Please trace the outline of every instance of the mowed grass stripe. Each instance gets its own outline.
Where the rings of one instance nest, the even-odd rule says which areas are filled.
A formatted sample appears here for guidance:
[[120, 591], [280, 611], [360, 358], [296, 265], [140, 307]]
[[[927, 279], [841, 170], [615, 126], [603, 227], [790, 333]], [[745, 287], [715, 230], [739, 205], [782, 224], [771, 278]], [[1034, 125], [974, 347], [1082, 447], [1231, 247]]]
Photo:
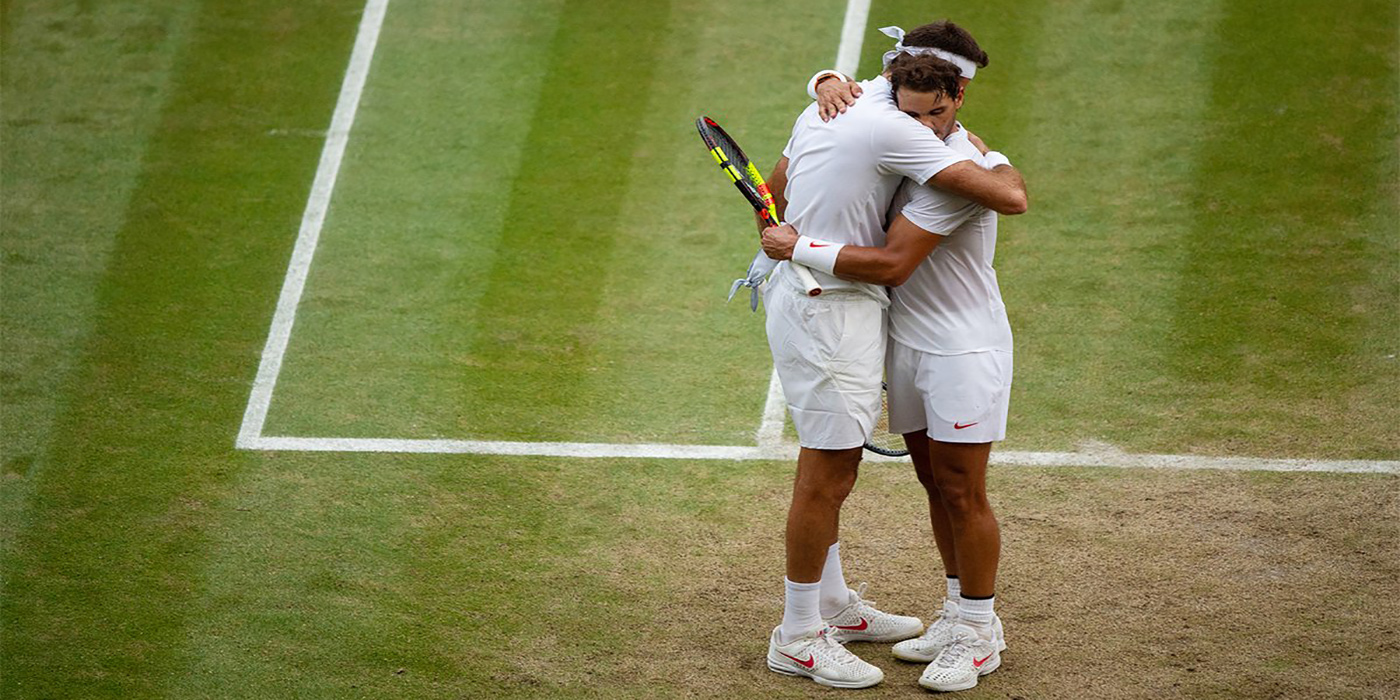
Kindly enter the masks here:
[[[801, 89], [807, 67], [834, 52], [803, 29], [842, 10], [835, 4], [794, 6], [780, 21], [739, 3], [722, 6], [724, 20], [699, 27], [665, 8], [551, 3], [484, 8], [463, 14], [420, 8], [391, 8], [350, 150], [266, 431], [273, 435], [457, 438], [731, 444], [752, 442], [766, 387], [768, 363], [759, 317], [723, 303], [723, 293], [754, 251], [749, 212], [704, 154], [690, 124], [702, 110], [731, 119], [766, 169], [776, 158], [792, 119], [805, 103]], [[771, 69], [771, 84], [731, 66], [770, 53], [803, 57], [789, 69]], [[444, 21], [496, 28], [539, 18], [522, 32], [484, 31], [467, 50]], [[485, 76], [517, 75], [500, 93], [479, 91]], [[484, 58], [480, 68], [454, 55], [454, 51]], [[424, 80], [425, 66], [454, 66]]]
[[[984, 43], [993, 59], [969, 89], [964, 121], [1009, 152], [1026, 175], [1034, 203], [1028, 216], [1003, 218], [997, 264], [1017, 339], [1018, 362], [1008, 449], [1065, 451], [1108, 444], [1135, 453], [1394, 459], [1400, 374], [1393, 356], [1400, 255], [1391, 232], [1396, 228], [1395, 10], [1375, 3], [1338, 17], [1282, 12], [1255, 21], [1248, 6], [1207, 3], [1169, 6], [1077, 1], [1037, 14], [1038, 4], [1024, 4], [1008, 15], [995, 6], [948, 10]], [[872, 26], [906, 17], [906, 28], [943, 14], [893, 3], [875, 5]], [[866, 69], [888, 42], [878, 39], [866, 52]], [[1291, 46], [1285, 62], [1274, 46]], [[1334, 67], [1361, 63], [1353, 72]], [[1355, 105], [1334, 116], [1338, 104]]]
[[726, 0], [707, 4], [703, 23], [684, 10], [673, 10], [655, 60], [661, 73], [649, 88], [634, 150], [614, 246], [606, 263], [597, 322], [607, 330], [597, 336], [596, 355], [603, 360], [585, 374], [580, 390], [594, 410], [579, 415], [574, 427], [579, 438], [625, 442], [660, 441], [675, 444], [752, 445], [761, 420], [771, 368], [762, 315], [749, 312], [747, 291], [724, 303], [731, 281], [742, 274], [758, 247], [751, 211], [704, 149], [692, 125], [699, 115], [707, 114], [727, 127], [766, 176], [780, 156], [794, 119], [809, 102], [803, 89], [812, 67], [834, 59], [845, 3], [838, 1], [762, 5]]
[[494, 262], [514, 178], [520, 166], [532, 111], [555, 32], [561, 3], [430, 2], [393, 4], [388, 8], [381, 35], [285, 359], [265, 433], [273, 435], [460, 436], [458, 405], [442, 395], [461, 383], [460, 364], [477, 331], [472, 321]]
[[1180, 242], [1187, 254], [1174, 299], [1172, 377], [1194, 409], [1165, 431], [1161, 441], [1216, 452], [1250, 447], [1253, 454], [1327, 454], [1364, 458], [1393, 458], [1400, 453], [1400, 402], [1396, 402], [1400, 364], [1396, 359], [1400, 263], [1395, 234], [1400, 225], [1397, 195], [1397, 50], [1400, 46], [1400, 11], [1390, 2], [1354, 2], [1343, 12], [1302, 2], [1283, 3], [1261, 16], [1252, 2], [1229, 1], [1211, 51], [1213, 67], [1209, 108], [1200, 114], [1191, 133], [1210, 145], [1196, 169], [1190, 205], [1197, 214], [1191, 233]]
[[577, 0], [564, 5], [530, 124], [522, 163], [513, 185], [493, 266], [483, 280], [485, 291], [473, 321], [477, 329], [457, 395], [471, 434], [514, 439], [559, 440], [578, 436], [562, 416], [579, 415], [590, 409], [579, 391], [580, 380], [600, 362], [596, 350], [600, 337], [611, 330], [597, 318], [610, 254], [617, 241], [622, 201], [630, 186], [631, 160], [651, 85], [664, 74], [656, 61], [670, 9], [663, 5], [637, 11], [632, 3]]
[[112, 241], [124, 220], [148, 140], [168, 96], [172, 63], [187, 39], [195, 8], [188, 3], [166, 2], [134, 6], [31, 3], [5, 18], [3, 98], [0, 102], [0, 159], [4, 168], [0, 223], [0, 402], [0, 523], [0, 537], [7, 547], [20, 521], [29, 487], [41, 469], [64, 388], [92, 324], [95, 290], [106, 267]]
[[[1081, 2], [1052, 5], [1041, 12], [1029, 44], [1003, 40], [984, 77], [997, 78], [1002, 68], [1014, 72], [1017, 91], [992, 96], [969, 90], [969, 106], [995, 96], [997, 109], [1019, 112], [1026, 126], [1006, 148], [1024, 174], [1032, 197], [1032, 210], [1023, 217], [1003, 217], [996, 262], [1016, 339], [1017, 365], [1006, 449], [1073, 451], [1086, 443], [1106, 441], [1132, 452], [1178, 453], [1185, 448], [1150, 441], [1163, 413], [1177, 409], [1173, 403], [1141, 400], [1142, 388], [1162, 382], [1163, 355], [1172, 317], [1170, 300], [1184, 253], [1176, 242], [1189, 233], [1194, 217], [1182, 200], [1190, 193], [1194, 164], [1202, 145], [1189, 128], [1187, 115], [1203, 108], [1208, 99], [1208, 51], [1219, 12], [1216, 3], [1142, 4]], [[989, 19], [981, 24], [996, 38], [999, 25], [1019, 22]]]
[[[232, 453], [230, 441], [241, 415], [276, 288], [291, 244], [285, 232], [296, 228], [320, 141], [276, 136], [275, 131], [324, 129], [343, 68], [343, 57], [359, 8], [325, 3], [297, 6], [254, 2], [203, 5], [166, 108], [145, 155], [143, 171], [97, 294], [97, 321], [49, 445], [50, 460], [34, 485], [29, 522], [6, 569], [9, 580], [3, 605], [3, 686], [8, 697], [160, 697], [169, 672], [190, 662], [182, 645], [211, 522], [228, 479], [255, 457]], [[264, 313], [250, 313], [249, 299], [265, 298]]]

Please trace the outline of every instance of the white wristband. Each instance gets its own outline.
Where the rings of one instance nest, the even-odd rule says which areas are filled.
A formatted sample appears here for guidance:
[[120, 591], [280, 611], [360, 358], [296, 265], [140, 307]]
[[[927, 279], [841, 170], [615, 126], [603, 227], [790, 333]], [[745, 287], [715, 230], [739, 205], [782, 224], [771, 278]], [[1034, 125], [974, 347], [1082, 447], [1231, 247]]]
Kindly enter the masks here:
[[983, 157], [983, 163], [985, 168], [992, 169], [1000, 165], [1011, 165], [1009, 159], [1003, 154], [996, 151], [988, 151]]
[[805, 236], [800, 236], [794, 247], [792, 261], [834, 276], [834, 268], [838, 254], [844, 244], [812, 239]]
[[845, 76], [837, 70], [821, 70], [812, 77], [808, 84], [807, 91], [810, 97], [814, 100], [818, 98], [816, 91], [818, 83], [825, 77], [830, 76], [834, 76], [842, 82], [846, 82]]

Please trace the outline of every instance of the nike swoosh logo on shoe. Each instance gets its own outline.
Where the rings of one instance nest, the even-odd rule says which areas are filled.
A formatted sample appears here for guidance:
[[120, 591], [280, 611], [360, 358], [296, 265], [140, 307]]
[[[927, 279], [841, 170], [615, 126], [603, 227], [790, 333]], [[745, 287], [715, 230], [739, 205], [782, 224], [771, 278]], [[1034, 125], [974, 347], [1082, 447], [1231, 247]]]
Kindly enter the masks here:
[[840, 630], [861, 631], [868, 628], [868, 622], [865, 618], [861, 618], [859, 625], [846, 626], [836, 625], [832, 626]]
[[979, 660], [974, 659], [973, 664], [973, 668], [980, 668], [995, 652], [993, 654], [989, 654], [985, 657]]
[[814, 668], [814, 656], [809, 654], [809, 658], [805, 661], [779, 651], [780, 654], [809, 669]]

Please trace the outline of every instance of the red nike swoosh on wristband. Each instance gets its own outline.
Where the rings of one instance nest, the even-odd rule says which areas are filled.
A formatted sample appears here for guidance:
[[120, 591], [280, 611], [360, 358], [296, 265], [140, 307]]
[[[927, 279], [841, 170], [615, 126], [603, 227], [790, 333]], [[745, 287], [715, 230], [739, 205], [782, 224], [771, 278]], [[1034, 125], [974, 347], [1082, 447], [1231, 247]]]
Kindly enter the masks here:
[[808, 247], [812, 248], [829, 247], [830, 244], [820, 243], [810, 243]]
[[953, 426], [955, 430], [959, 430], [974, 426], [979, 424], [977, 421], [972, 423], [964, 424], [957, 423]]
[[779, 652], [784, 656], [809, 669], [814, 666], [814, 656], [810, 655], [808, 659], [805, 661], [784, 653]]
[[861, 631], [867, 629], [868, 625], [868, 621], [864, 618], [861, 618], [859, 625], [846, 626], [836, 625], [832, 625], [836, 628], [842, 630]]

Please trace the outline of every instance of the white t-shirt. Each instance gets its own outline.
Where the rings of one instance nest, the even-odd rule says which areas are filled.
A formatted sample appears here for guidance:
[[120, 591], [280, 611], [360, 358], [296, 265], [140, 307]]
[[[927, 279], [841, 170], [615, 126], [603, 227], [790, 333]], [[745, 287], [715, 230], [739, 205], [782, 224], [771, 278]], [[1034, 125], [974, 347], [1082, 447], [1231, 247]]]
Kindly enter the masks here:
[[[883, 246], [890, 202], [904, 177], [923, 184], [946, 167], [970, 158], [953, 150], [927, 128], [896, 108], [887, 79], [880, 77], [860, 83], [864, 92], [844, 115], [823, 123], [816, 104], [811, 105], [798, 117], [783, 153], [789, 160], [785, 196], [788, 201], [785, 217], [800, 234], [818, 239], [863, 246]], [[888, 297], [883, 287], [840, 279], [818, 271], [812, 271], [824, 290], [858, 290], [884, 302]]]
[[[1012, 334], [993, 265], [997, 228], [997, 213], [953, 194], [906, 180], [891, 203], [890, 218], [900, 213], [922, 229], [946, 236], [903, 285], [893, 289], [890, 311], [890, 335], [895, 341], [923, 352], [948, 355], [987, 351], [1012, 351]], [[981, 155], [968, 140], [965, 131], [960, 130], [950, 137], [947, 145], [981, 163]]]

